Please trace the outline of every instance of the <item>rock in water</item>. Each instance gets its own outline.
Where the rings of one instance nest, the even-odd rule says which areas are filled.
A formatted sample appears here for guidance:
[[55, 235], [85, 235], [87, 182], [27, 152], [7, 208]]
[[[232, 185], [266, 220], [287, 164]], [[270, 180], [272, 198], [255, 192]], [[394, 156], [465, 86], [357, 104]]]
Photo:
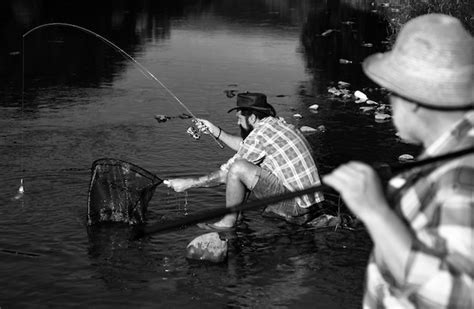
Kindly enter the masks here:
[[362, 92], [358, 90], [354, 92], [354, 97], [355, 95], [356, 99], [355, 103], [363, 103], [367, 101], [368, 99], [367, 95]]
[[199, 236], [192, 240], [188, 245], [186, 249], [186, 257], [189, 259], [202, 260], [206, 260], [211, 262], [218, 263], [224, 261], [227, 257], [227, 251], [228, 247], [227, 240], [221, 240], [217, 232], [211, 232]]
[[155, 119], [160, 123], [165, 122], [169, 119], [170, 119], [170, 117], [163, 115], [155, 115]]
[[333, 216], [328, 214], [324, 214], [320, 216], [307, 223], [307, 225], [314, 226], [312, 227], [319, 228], [334, 227], [341, 224], [342, 222], [341, 217], [337, 216]]
[[406, 162], [413, 161], [414, 159], [414, 157], [412, 155], [408, 154], [403, 154], [401, 155], [400, 155], [398, 159], [400, 163], [401, 162]]

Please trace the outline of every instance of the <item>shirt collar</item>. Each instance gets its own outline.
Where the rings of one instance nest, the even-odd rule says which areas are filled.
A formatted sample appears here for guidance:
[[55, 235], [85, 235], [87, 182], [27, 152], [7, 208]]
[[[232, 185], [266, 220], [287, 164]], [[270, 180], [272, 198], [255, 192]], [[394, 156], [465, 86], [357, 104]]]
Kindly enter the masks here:
[[444, 133], [429, 146], [425, 150], [419, 158], [431, 157], [437, 155], [443, 154], [450, 151], [456, 149], [458, 145], [462, 144], [461, 141], [470, 136], [474, 136], [474, 111], [469, 111], [471, 112], [466, 113], [464, 117], [455, 124], [453, 126], [450, 130]]

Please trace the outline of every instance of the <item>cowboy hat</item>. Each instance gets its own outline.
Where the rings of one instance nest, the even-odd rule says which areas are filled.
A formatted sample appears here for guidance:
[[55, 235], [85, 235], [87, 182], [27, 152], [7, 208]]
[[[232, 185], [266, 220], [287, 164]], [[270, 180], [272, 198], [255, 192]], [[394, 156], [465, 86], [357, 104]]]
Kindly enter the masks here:
[[378, 84], [401, 96], [420, 103], [428, 108], [439, 109], [471, 109], [474, 104], [474, 39], [463, 27], [458, 19], [447, 15], [439, 14], [426, 14], [413, 19], [406, 23], [401, 30], [391, 51], [372, 55], [365, 59], [363, 63], [363, 69], [366, 75]]
[[237, 96], [237, 107], [231, 108], [228, 112], [235, 110], [239, 110], [246, 109], [255, 110], [266, 113], [269, 115], [274, 116], [276, 115], [275, 109], [267, 102], [267, 96], [261, 93], [254, 93], [246, 92], [244, 93], [239, 93]]

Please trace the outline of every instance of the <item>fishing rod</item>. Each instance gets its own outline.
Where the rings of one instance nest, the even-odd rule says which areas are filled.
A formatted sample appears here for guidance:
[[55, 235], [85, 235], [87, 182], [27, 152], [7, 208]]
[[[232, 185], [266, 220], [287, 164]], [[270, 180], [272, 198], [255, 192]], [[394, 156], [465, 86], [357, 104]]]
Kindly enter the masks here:
[[[137, 227], [134, 232], [133, 238], [138, 239], [148, 235], [177, 228], [191, 224], [193, 224], [212, 219], [218, 218], [231, 213], [237, 213], [243, 211], [255, 209], [262, 207], [269, 204], [273, 204], [281, 201], [316, 192], [327, 190], [332, 188], [324, 184], [320, 184], [305, 189], [268, 197], [264, 199], [245, 203], [245, 202], [232, 207], [221, 208], [214, 210], [204, 211], [194, 215], [187, 216], [186, 218], [172, 222], [156, 223], [147, 227]], [[440, 162], [459, 157], [469, 154], [474, 153], [474, 146], [468, 148], [438, 156], [428, 158], [413, 162], [391, 164], [393, 165], [386, 164], [381, 167], [386, 170], [388, 168], [394, 173], [399, 173], [406, 170], [422, 167], [433, 163]], [[375, 169], [379, 172], [379, 168]]]
[[[83, 31], [94, 36], [98, 38], [112, 47], [116, 50], [123, 56], [137, 66], [139, 70], [142, 74], [151, 78], [155, 81], [164, 89], [170, 94], [172, 98], [176, 100], [189, 114], [193, 118], [193, 122], [200, 122], [198, 119], [188, 107], [161, 81], [145, 67], [135, 59], [118, 46], [111, 41], [104, 37], [86, 28], [76, 25], [67, 23], [56, 22], [52, 23], [48, 23], [40, 25], [31, 29], [23, 34], [23, 69], [24, 67], [24, 39], [31, 33], [39, 29], [47, 27], [57, 26], [61, 26], [73, 28]], [[221, 149], [224, 147], [213, 134], [209, 134]], [[24, 91], [24, 84], [23, 89]]]

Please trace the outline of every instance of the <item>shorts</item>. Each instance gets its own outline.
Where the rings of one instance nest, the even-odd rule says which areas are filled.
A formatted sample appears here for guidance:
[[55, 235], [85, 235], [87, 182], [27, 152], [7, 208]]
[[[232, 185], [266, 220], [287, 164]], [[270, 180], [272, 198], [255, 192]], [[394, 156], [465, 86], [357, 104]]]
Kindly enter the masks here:
[[[286, 199], [275, 204], [271, 204], [266, 207], [261, 215], [268, 217], [275, 217], [283, 219], [291, 223], [301, 225], [311, 220], [315, 217], [315, 210], [319, 207], [312, 206], [305, 208], [300, 207], [297, 203], [295, 199]], [[279, 178], [267, 170], [260, 168], [253, 182], [253, 186], [250, 189], [256, 199], [263, 199], [270, 196], [279, 195], [290, 192], [290, 190], [285, 187]]]

